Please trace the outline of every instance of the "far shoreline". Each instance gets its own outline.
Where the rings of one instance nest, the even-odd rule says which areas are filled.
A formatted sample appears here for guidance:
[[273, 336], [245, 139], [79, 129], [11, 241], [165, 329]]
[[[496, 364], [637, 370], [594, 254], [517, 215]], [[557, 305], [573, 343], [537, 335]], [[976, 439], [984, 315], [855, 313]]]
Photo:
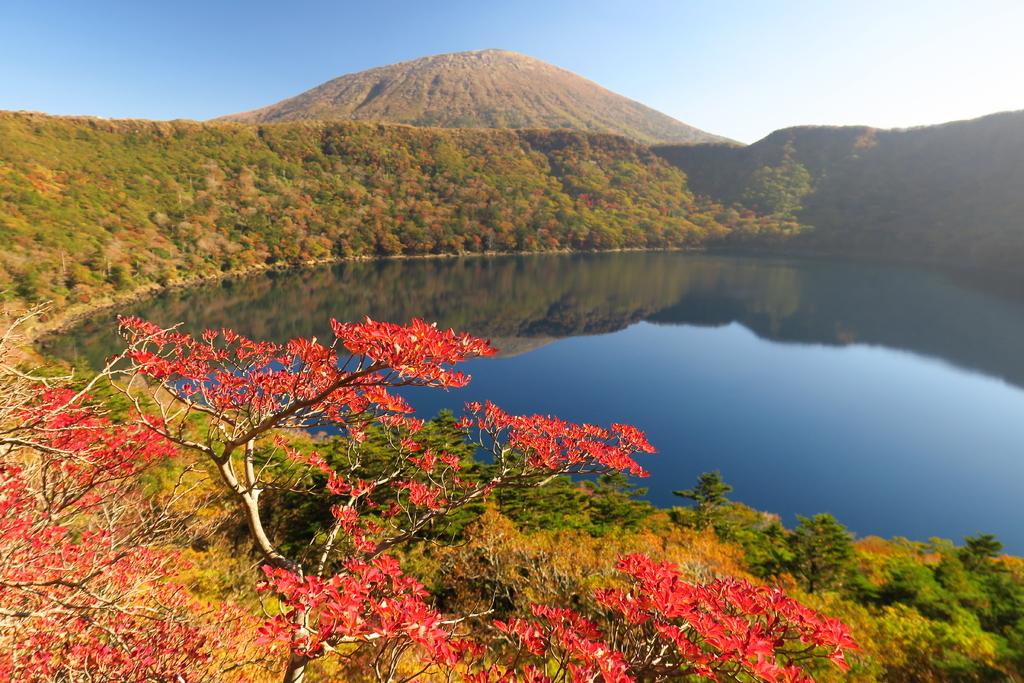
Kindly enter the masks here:
[[563, 249], [539, 251], [497, 251], [448, 253], [342, 256], [291, 263], [256, 264], [220, 273], [197, 275], [172, 281], [163, 285], [153, 282], [123, 292], [105, 296], [94, 302], [73, 305], [48, 314], [46, 319], [36, 323], [28, 334], [26, 340], [30, 344], [35, 345], [49, 337], [63, 333], [84, 322], [93, 315], [109, 311], [120, 306], [132, 304], [154, 298], [170, 292], [185, 290], [218, 282], [241, 280], [267, 273], [287, 273], [346, 263], [389, 261], [447, 259], [586, 254], [641, 253], [706, 253], [708, 249], [701, 247], [676, 247], [646, 248], [622, 248], [598, 250], [583, 250]]
[[295, 272], [346, 263], [446, 259], [465, 259], [525, 256], [556, 256], [628, 253], [668, 253], [713, 254], [746, 258], [765, 258], [831, 261], [923, 269], [952, 277], [968, 286], [982, 289], [1001, 296], [1016, 299], [1024, 298], [1024, 282], [1018, 272], [959, 266], [939, 261], [875, 256], [863, 254], [844, 254], [825, 250], [780, 248], [769, 245], [752, 245], [736, 244], [681, 247], [647, 247], [592, 250], [559, 249], [539, 251], [493, 251], [475, 252], [342, 256], [289, 263], [256, 264], [220, 273], [211, 273], [178, 279], [163, 285], [153, 282], [126, 291], [102, 297], [95, 302], [74, 305], [49, 314], [45, 320], [36, 323], [27, 335], [26, 340], [32, 346], [76, 327], [93, 315], [107, 312], [120, 306], [128, 305], [155, 298], [170, 292], [186, 290], [218, 282], [249, 279], [261, 274]]

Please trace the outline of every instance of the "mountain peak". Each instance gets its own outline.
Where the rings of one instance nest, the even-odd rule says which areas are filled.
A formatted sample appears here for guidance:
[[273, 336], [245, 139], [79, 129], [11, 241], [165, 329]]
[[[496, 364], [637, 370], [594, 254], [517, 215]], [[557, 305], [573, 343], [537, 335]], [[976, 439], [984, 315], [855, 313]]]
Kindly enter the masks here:
[[646, 143], [678, 143], [721, 142], [727, 139], [697, 129], [607, 89], [582, 77], [538, 59], [512, 51], [494, 48], [435, 55], [337, 77], [294, 97], [260, 109], [223, 117], [228, 120], [257, 123], [299, 120], [367, 120], [451, 128], [561, 128], [619, 134]]

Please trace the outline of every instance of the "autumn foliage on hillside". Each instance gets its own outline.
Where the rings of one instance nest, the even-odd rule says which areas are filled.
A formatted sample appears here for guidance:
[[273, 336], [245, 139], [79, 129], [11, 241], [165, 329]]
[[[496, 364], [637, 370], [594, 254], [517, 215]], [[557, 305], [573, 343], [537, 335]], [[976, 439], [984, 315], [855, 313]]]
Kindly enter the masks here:
[[90, 398], [88, 386], [72, 390], [59, 378], [36, 377], [11, 368], [14, 338], [10, 329], [0, 341], [0, 648], [0, 679], [15, 681], [68, 681], [219, 680], [225, 670], [244, 670], [249, 663], [249, 646], [234, 636], [258, 625], [257, 617], [228, 604], [214, 606], [201, 603], [173, 580], [182, 565], [168, 543], [188, 537], [191, 520], [180, 504], [188, 494], [180, 485], [159, 499], [144, 499], [139, 476], [175, 456], [174, 446], [143, 426], [110, 421]]
[[[494, 353], [488, 342], [415, 320], [406, 326], [373, 321], [333, 324], [333, 340], [295, 339], [285, 345], [251, 340], [227, 330], [206, 332], [198, 338], [127, 317], [121, 321], [127, 349], [90, 386], [109, 379], [127, 403], [113, 420], [104, 415], [87, 388], [71, 389], [67, 379], [36, 378], [5, 364], [0, 464], [4, 485], [0, 503], [0, 670], [17, 680], [215, 680], [279, 678], [302, 682], [311, 663], [335, 659], [352, 680], [400, 681], [436, 675], [473, 681], [621, 681], [733, 676], [769, 681], [804, 680], [804, 660], [823, 658], [845, 667], [844, 653], [856, 647], [845, 627], [773, 590], [734, 579], [699, 585], [685, 582], [674, 565], [631, 553], [618, 561], [626, 583], [610, 584], [592, 593], [605, 618], [561, 605], [535, 605], [532, 619], [491, 620], [488, 609], [473, 613], [444, 612], [423, 584], [403, 569], [399, 551], [499, 491], [536, 488], [563, 474], [597, 475], [619, 472], [645, 475], [638, 458], [654, 449], [634, 426], [573, 424], [550, 416], [510, 414], [491, 404], [470, 405], [457, 425], [489, 459], [485, 476], [460, 454], [419, 442], [425, 427], [399, 392], [410, 387], [436, 389], [463, 386], [470, 378], [451, 367], [466, 359]], [[220, 504], [245, 527], [262, 579], [252, 576], [253, 599], [262, 602], [262, 617], [233, 604], [198, 601], [177, 579], [183, 567], [177, 548], [201, 532], [202, 507]], [[329, 512], [322, 525], [307, 531], [304, 544], [282, 543], [261, 500], [263, 494], [318, 502]], [[292, 442], [311, 429], [330, 429], [347, 445], [330, 459]], [[146, 493], [145, 471], [162, 467], [178, 471], [177, 483]], [[215, 471], [223, 497], [199, 496], [190, 474]], [[390, 444], [384, 453], [363, 448], [372, 437]]]
[[538, 672], [548, 657], [561, 663], [567, 680], [621, 681], [697, 677], [715, 680], [749, 678], [768, 681], [801, 681], [809, 679], [798, 663], [824, 654], [846, 670], [845, 651], [857, 648], [845, 626], [787, 598], [781, 590], [755, 587], [742, 580], [717, 580], [700, 586], [682, 581], [678, 567], [640, 555], [625, 555], [619, 560], [617, 568], [629, 578], [628, 587], [599, 589], [594, 598], [606, 611], [604, 628], [570, 609], [538, 605], [533, 608], [534, 619], [516, 619], [495, 625], [516, 640], [523, 652], [535, 657]]
[[693, 197], [683, 174], [640, 145], [615, 136], [558, 131], [441, 130], [356, 123], [294, 123], [259, 125], [175, 122], [113, 121], [0, 112], [0, 239], [7, 245], [0, 257], [0, 293], [24, 301], [55, 300], [57, 307], [92, 304], [116, 294], [253, 268], [345, 257], [494, 252], [682, 247], [703, 244], [738, 230], [776, 230], [750, 213], [744, 217]]

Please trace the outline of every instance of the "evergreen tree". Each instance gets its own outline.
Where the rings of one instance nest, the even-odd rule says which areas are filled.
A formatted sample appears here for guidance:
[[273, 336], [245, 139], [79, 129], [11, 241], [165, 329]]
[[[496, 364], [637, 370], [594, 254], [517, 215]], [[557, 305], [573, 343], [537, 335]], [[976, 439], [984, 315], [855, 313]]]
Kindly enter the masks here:
[[674, 491], [674, 495], [691, 500], [696, 503], [695, 516], [695, 524], [698, 529], [702, 529], [713, 523], [719, 510], [728, 503], [727, 494], [734, 489], [724, 481], [718, 470], [701, 474], [695, 487], [691, 489]]
[[839, 587], [851, 567], [853, 556], [852, 536], [849, 531], [830, 514], [822, 513], [809, 518], [798, 515], [798, 524], [790, 540], [793, 553], [792, 571], [808, 592], [815, 592], [824, 588]]
[[1003, 549], [1003, 545], [991, 534], [977, 534], [979, 535], [964, 538], [965, 544], [958, 553], [961, 560], [967, 567], [974, 569], [982, 567], [991, 559], [997, 556]]
[[647, 493], [647, 489], [634, 484], [621, 472], [600, 475], [596, 480], [582, 482], [582, 488], [586, 493], [584, 497], [586, 504], [585, 509], [592, 528], [599, 533], [618, 529], [635, 530], [640, 528], [652, 510], [651, 504], [639, 499]]

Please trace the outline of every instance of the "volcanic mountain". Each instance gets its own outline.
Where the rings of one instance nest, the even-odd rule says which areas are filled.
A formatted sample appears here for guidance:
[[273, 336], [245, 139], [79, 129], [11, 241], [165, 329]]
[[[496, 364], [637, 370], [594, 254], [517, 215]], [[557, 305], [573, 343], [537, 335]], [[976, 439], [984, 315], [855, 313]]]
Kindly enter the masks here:
[[509, 51], [491, 49], [438, 55], [341, 76], [296, 96], [254, 111], [225, 116], [226, 120], [255, 123], [306, 120], [365, 120], [449, 128], [525, 128], [568, 129], [619, 134], [644, 143], [690, 143], [729, 142], [726, 138], [702, 131], [625, 97], [612, 92], [580, 76], [537, 59]]

